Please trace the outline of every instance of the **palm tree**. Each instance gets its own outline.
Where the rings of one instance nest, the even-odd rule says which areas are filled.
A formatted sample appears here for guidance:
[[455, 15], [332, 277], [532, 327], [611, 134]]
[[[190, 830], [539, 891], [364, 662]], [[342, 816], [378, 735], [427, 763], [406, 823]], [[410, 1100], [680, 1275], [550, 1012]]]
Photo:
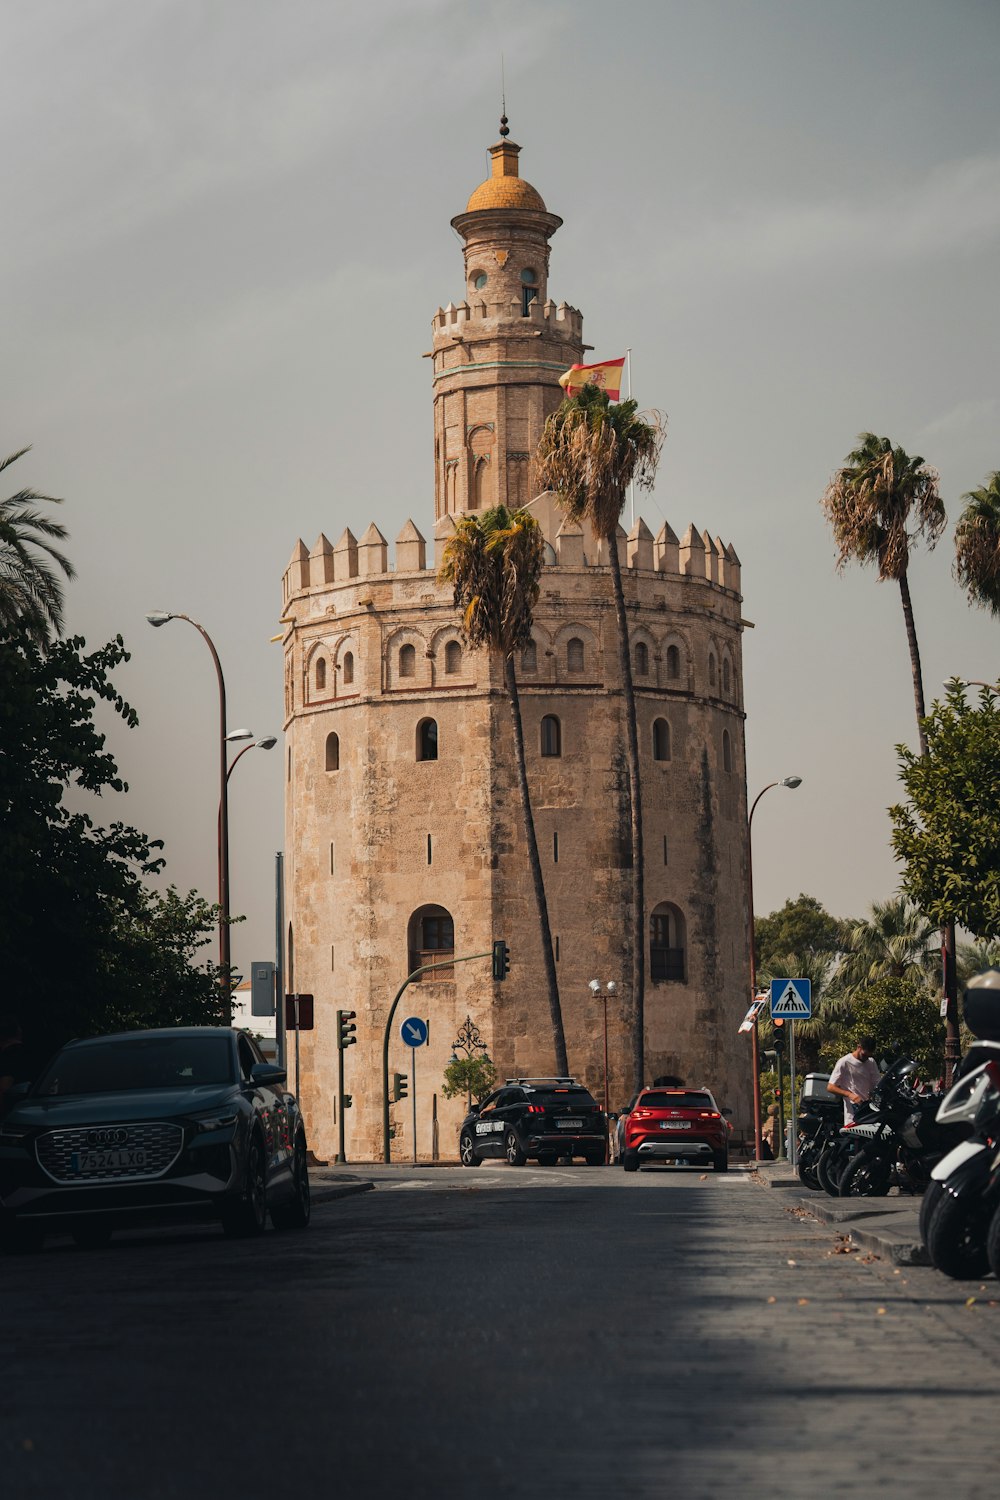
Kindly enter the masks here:
[[955, 569], [959, 582], [972, 601], [988, 609], [995, 615], [1000, 615], [1000, 469], [989, 475], [984, 485], [961, 496], [967, 503], [957, 524], [955, 536], [956, 558]]
[[858, 445], [832, 479], [821, 502], [832, 527], [838, 550], [837, 567], [842, 570], [849, 560], [877, 566], [879, 581], [894, 580], [899, 584], [909, 651], [921, 754], [926, 755], [927, 745], [923, 722], [925, 709], [920, 660], [907, 575], [912, 543], [922, 534], [933, 549], [947, 521], [938, 489], [938, 473], [920, 457], [911, 457], [888, 440], [866, 431], [858, 436]]
[[604, 544], [611, 567], [618, 632], [619, 667], [625, 702], [632, 864], [632, 921], [631, 986], [633, 1010], [633, 1069], [636, 1089], [644, 1082], [644, 1001], [645, 951], [644, 875], [639, 751], [630, 644], [617, 541], [620, 517], [630, 483], [651, 489], [664, 436], [664, 419], [657, 413], [639, 415], [636, 401], [629, 399], [612, 406], [606, 393], [589, 383], [575, 397], [568, 399], [547, 420], [536, 458], [538, 481], [543, 487], [557, 492], [564, 507], [575, 521], [586, 519]]
[[858, 988], [880, 978], [916, 979], [931, 983], [937, 959], [937, 952], [933, 940], [938, 930], [907, 898], [901, 896], [884, 903], [873, 903], [869, 917], [847, 925], [847, 949], [838, 975], [847, 989]]
[[538, 598], [544, 543], [538, 523], [528, 512], [499, 507], [460, 518], [444, 552], [438, 580], [453, 585], [455, 605], [461, 608], [463, 635], [472, 649], [484, 648], [500, 657], [511, 711], [518, 784], [542, 944], [557, 1073], [567, 1077], [569, 1068], [550, 925], [527, 777], [522, 719], [513, 653], [531, 643], [533, 610]]
[[[67, 530], [32, 507], [37, 500], [59, 505], [61, 500], [23, 489], [0, 502], [0, 631], [22, 631], [44, 648], [52, 634], [61, 634], [63, 626], [62, 589], [51, 562], [57, 564], [67, 579], [75, 575], [70, 561], [51, 544], [67, 537]], [[24, 447], [0, 462], [1, 473], [30, 450]]]

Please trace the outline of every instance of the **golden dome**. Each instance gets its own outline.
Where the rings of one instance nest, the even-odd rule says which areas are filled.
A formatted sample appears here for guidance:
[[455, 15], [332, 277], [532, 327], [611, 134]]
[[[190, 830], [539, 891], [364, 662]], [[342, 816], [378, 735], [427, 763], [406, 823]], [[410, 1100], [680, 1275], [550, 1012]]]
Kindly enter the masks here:
[[467, 203], [466, 212], [496, 209], [523, 209], [545, 212], [545, 204], [537, 190], [519, 176], [518, 167], [519, 146], [505, 139], [490, 148], [492, 163], [492, 175], [473, 192]]

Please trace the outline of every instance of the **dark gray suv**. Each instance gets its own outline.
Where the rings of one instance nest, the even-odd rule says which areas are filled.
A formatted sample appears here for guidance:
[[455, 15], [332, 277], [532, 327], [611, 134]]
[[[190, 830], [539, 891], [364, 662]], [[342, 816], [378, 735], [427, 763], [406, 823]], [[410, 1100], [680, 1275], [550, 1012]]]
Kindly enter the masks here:
[[605, 1163], [608, 1130], [607, 1117], [588, 1090], [571, 1078], [510, 1078], [479, 1105], [472, 1108], [460, 1128], [459, 1151], [463, 1166], [480, 1166], [485, 1159], [504, 1157], [512, 1166], [523, 1166], [528, 1159], [536, 1159], [542, 1166], [582, 1156], [591, 1165]]

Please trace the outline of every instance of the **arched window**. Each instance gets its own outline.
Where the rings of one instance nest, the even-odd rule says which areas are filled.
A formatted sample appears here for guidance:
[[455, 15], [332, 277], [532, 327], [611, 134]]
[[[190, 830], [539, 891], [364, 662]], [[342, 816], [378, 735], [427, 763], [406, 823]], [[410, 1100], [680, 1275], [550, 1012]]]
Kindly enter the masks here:
[[325, 768], [327, 772], [339, 771], [339, 736], [332, 731], [326, 738], [325, 751]]
[[658, 718], [653, 722], [652, 733], [653, 759], [657, 761], [669, 761], [671, 757], [670, 728], [668, 721], [663, 718]]
[[716, 684], [716, 659], [714, 653], [710, 652], [708, 662], [709, 685], [714, 688]]
[[[408, 924], [408, 972], [432, 963], [445, 962], [454, 957], [454, 924], [451, 915], [445, 908], [435, 905], [427, 905], [414, 912]], [[434, 982], [449, 978], [453, 975], [453, 967], [433, 971], [420, 977], [423, 982]]]
[[415, 676], [415, 665], [416, 655], [414, 646], [410, 644], [404, 644], [399, 651], [399, 676], [408, 678]]
[[679, 648], [675, 645], [670, 645], [667, 650], [666, 657], [666, 670], [667, 678], [673, 680], [679, 679], [680, 675], [680, 655]]
[[583, 672], [585, 663], [584, 642], [578, 638], [571, 638], [567, 644], [567, 668], [569, 672]]
[[477, 510], [484, 508], [487, 496], [487, 461], [485, 457], [479, 457], [474, 466], [471, 502], [470, 508]]
[[522, 671], [529, 673], [533, 673], [537, 671], [537, 650], [536, 643], [532, 640], [527, 644], [522, 653], [521, 658], [521, 665]]
[[645, 643], [640, 641], [636, 644], [634, 652], [634, 670], [636, 675], [641, 676], [647, 676], [649, 669], [649, 661], [648, 648]]
[[733, 770], [732, 761], [732, 751], [731, 738], [728, 730], [724, 730], [722, 738], [723, 766], [724, 772], [729, 773]]
[[541, 721], [541, 756], [546, 757], [561, 757], [561, 726], [558, 717], [551, 715], [545, 715]]
[[431, 717], [420, 721], [417, 727], [416, 740], [416, 760], [421, 761], [436, 761], [438, 757], [438, 729], [437, 722]]
[[326, 687], [326, 660], [322, 657], [317, 659], [315, 667], [315, 686], [317, 691], [323, 691]]
[[650, 916], [649, 943], [650, 976], [651, 982], [686, 982], [686, 930], [683, 916], [677, 907], [669, 903], [661, 903], [655, 907]]
[[722, 686], [724, 695], [728, 696], [730, 694], [731, 682], [731, 671], [729, 659], [724, 659], [722, 666]]
[[453, 640], [448, 642], [445, 648], [445, 673], [450, 675], [460, 673], [462, 664], [462, 649], [460, 643]]
[[354, 659], [353, 654], [349, 651], [344, 655], [343, 662], [342, 680], [345, 686], [353, 684], [354, 678]]

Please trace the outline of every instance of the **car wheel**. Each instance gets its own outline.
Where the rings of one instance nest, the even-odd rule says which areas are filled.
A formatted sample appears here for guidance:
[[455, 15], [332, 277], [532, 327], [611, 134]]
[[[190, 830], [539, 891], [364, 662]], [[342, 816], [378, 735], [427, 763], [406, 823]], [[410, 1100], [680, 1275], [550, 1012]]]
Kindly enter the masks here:
[[482, 1165], [482, 1159], [476, 1154], [475, 1140], [469, 1132], [465, 1131], [460, 1135], [459, 1150], [461, 1164], [466, 1167], [477, 1167]]
[[521, 1166], [525, 1165], [527, 1158], [518, 1141], [515, 1132], [511, 1130], [507, 1133], [505, 1140], [505, 1153], [508, 1163], [513, 1166]]
[[311, 1214], [311, 1203], [305, 1140], [300, 1136], [296, 1144], [293, 1165], [293, 1194], [289, 1200], [272, 1208], [271, 1217], [274, 1227], [279, 1230], [303, 1229], [309, 1225]]
[[728, 1171], [729, 1165], [728, 1152], [713, 1153], [713, 1168], [715, 1172], [724, 1172]]
[[103, 1248], [109, 1244], [113, 1233], [113, 1226], [99, 1221], [80, 1223], [72, 1231], [72, 1238], [78, 1247], [86, 1250]]
[[3, 1252], [7, 1254], [26, 1254], [40, 1251], [44, 1243], [44, 1232], [39, 1225], [22, 1221], [12, 1220], [4, 1225], [0, 1242]]
[[977, 1195], [967, 1199], [956, 1197], [945, 1191], [931, 1215], [926, 1238], [926, 1246], [932, 1265], [948, 1277], [961, 1280], [978, 1279], [987, 1273], [989, 1266], [987, 1243], [988, 1224], [983, 1209], [981, 1197]]
[[872, 1157], [863, 1151], [853, 1158], [841, 1174], [838, 1181], [839, 1196], [884, 1196], [888, 1193], [892, 1171], [892, 1163], [884, 1157]]
[[225, 1207], [222, 1221], [224, 1232], [231, 1237], [253, 1237], [262, 1233], [266, 1226], [268, 1212], [263, 1150], [259, 1138], [254, 1135], [249, 1145], [243, 1191], [239, 1200]]
[[626, 1148], [623, 1154], [622, 1161], [623, 1167], [626, 1172], [634, 1172], [638, 1171], [639, 1165], [638, 1152], [634, 1149], [630, 1148]]

